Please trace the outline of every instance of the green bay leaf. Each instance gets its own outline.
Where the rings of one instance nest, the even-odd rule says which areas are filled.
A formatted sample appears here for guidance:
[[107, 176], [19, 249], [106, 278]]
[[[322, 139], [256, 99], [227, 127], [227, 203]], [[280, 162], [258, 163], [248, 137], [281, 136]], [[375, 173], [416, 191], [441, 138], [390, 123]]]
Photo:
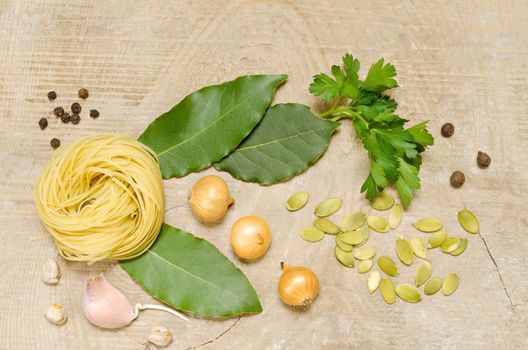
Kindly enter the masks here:
[[151, 295], [175, 309], [206, 317], [230, 317], [247, 313], [258, 313], [263, 310], [255, 291], [243, 273], [213, 245], [206, 241], [180, 229], [164, 224], [157, 239], [147, 252], [136, 258], [120, 262], [121, 267], [140, 285]]
[[253, 75], [240, 77], [222, 84], [205, 87], [187, 96], [169, 111], [163, 114], [150, 124], [138, 140], [151, 148], [158, 156], [163, 177], [167, 178], [184, 176], [189, 173], [203, 169], [218, 161], [234, 150], [259, 122], [262, 118], [273, 97], [278, 86], [287, 79], [287, 75]]
[[239, 146], [236, 150], [214, 165], [217, 170], [226, 171], [236, 178], [246, 181], [267, 185], [288, 180], [292, 177], [301, 173], [307, 169], [325, 152], [332, 134], [339, 123], [322, 119], [311, 113], [308, 107], [300, 104], [289, 103], [275, 105], [269, 108], [261, 122], [253, 131]]

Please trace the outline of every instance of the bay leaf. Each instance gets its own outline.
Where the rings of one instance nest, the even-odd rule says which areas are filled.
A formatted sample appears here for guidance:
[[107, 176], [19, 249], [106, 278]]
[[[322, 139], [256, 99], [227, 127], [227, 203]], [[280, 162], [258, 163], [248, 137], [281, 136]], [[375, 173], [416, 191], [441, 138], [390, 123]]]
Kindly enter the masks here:
[[326, 151], [331, 135], [340, 123], [326, 120], [313, 115], [307, 106], [299, 104], [288, 103], [274, 105], [268, 109], [261, 123], [257, 125], [248, 137], [230, 154], [213, 166], [218, 170], [226, 171], [236, 178], [246, 181], [267, 185], [285, 181], [307, 170]]
[[192, 172], [201, 170], [220, 160], [233, 151], [261, 120], [271, 102], [277, 88], [281, 84], [287, 79], [287, 75], [251, 75], [242, 77], [221, 84], [205, 87], [187, 96], [169, 111], [163, 114], [150, 124], [138, 140], [157, 153], [163, 178], [180, 177]]
[[119, 262], [120, 266], [141, 286], [150, 294], [159, 300], [176, 309], [201, 316], [217, 318], [231, 317], [247, 313], [260, 313], [262, 309], [257, 294], [244, 274], [214, 246], [207, 241], [174, 227], [164, 224], [155, 243], [142, 255], [133, 259]]

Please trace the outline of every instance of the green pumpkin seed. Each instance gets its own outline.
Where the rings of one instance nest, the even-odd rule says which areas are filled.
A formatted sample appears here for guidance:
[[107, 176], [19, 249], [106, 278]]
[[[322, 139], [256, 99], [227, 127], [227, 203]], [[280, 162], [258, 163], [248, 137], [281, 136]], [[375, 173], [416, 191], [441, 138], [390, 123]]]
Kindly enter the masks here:
[[365, 244], [369, 239], [370, 235], [370, 228], [366, 222], [361, 226], [361, 227], [356, 230], [357, 231], [362, 233], [363, 237], [363, 241], [360, 243], [356, 245], [356, 248], [361, 246]]
[[353, 268], [355, 264], [355, 260], [353, 254], [350, 252], [346, 252], [342, 250], [337, 246], [335, 246], [334, 251], [335, 256], [338, 261], [343, 265], [346, 267]]
[[308, 203], [309, 197], [309, 193], [307, 192], [298, 192], [294, 194], [287, 200], [286, 208], [290, 211], [296, 211], [302, 208]]
[[359, 260], [365, 260], [370, 259], [374, 257], [376, 253], [376, 249], [374, 247], [366, 246], [358, 249], [354, 251], [354, 257]]
[[306, 227], [300, 232], [300, 236], [305, 240], [311, 242], [316, 242], [321, 240], [324, 236], [324, 232], [314, 227]]
[[317, 218], [314, 222], [314, 227], [328, 234], [332, 234], [332, 235], [336, 234], [340, 231], [339, 230], [338, 226], [331, 221], [327, 219], [321, 218]]
[[399, 236], [396, 240], [396, 252], [400, 260], [406, 265], [410, 265], [414, 262], [414, 257], [413, 252], [409, 243], [406, 239], [401, 236]]
[[461, 238], [463, 239], [459, 239], [459, 243], [457, 248], [449, 253], [449, 254], [453, 256], [457, 256], [461, 254], [466, 250], [468, 243], [467, 239], [465, 238]]
[[396, 299], [396, 295], [394, 286], [390, 278], [387, 277], [383, 277], [380, 281], [379, 286], [382, 297], [387, 304], [392, 304], [394, 303]]
[[370, 294], [372, 294], [378, 287], [380, 283], [381, 277], [381, 275], [379, 271], [375, 270], [368, 275], [367, 280], [367, 286]]
[[388, 216], [388, 222], [390, 229], [396, 229], [400, 224], [402, 220], [402, 208], [400, 204], [395, 204], [390, 210]]
[[430, 279], [429, 279], [424, 288], [424, 293], [427, 295], [433, 295], [435, 294], [441, 289], [442, 285], [442, 279], [438, 277], [434, 277]]
[[406, 283], [405, 283], [397, 286], [396, 285], [395, 291], [399, 298], [405, 301], [412, 303], [420, 302], [422, 299], [419, 291], [416, 287]]
[[464, 208], [463, 210], [459, 211], [458, 216], [458, 220], [463, 229], [470, 233], [475, 234], [479, 232], [479, 228], [480, 228], [479, 222], [475, 215], [470, 211], [468, 209]]
[[353, 246], [345, 243], [340, 239], [340, 235], [342, 234], [337, 234], [336, 237], [336, 246], [337, 246], [342, 250], [346, 252], [352, 252], [353, 248]]
[[458, 248], [459, 244], [459, 239], [455, 237], [448, 237], [439, 247], [442, 252], [446, 253], [450, 253]]
[[331, 215], [338, 211], [341, 207], [342, 205], [342, 201], [340, 198], [336, 197], [331, 197], [319, 203], [316, 207], [314, 211], [314, 214], [318, 217], [326, 217]]
[[361, 232], [357, 231], [347, 231], [340, 234], [340, 240], [345, 243], [351, 245], [357, 245], [363, 242], [364, 240], [364, 236]]
[[395, 200], [394, 199], [391, 195], [384, 192], [380, 192], [378, 196], [371, 201], [371, 207], [374, 209], [382, 211], [390, 209], [394, 204]]
[[457, 274], [456, 273], [452, 273], [447, 275], [443, 282], [442, 287], [442, 291], [444, 295], [448, 296], [454, 293], [458, 287], [459, 283], [459, 278]]
[[371, 228], [378, 232], [383, 233], [388, 232], [389, 228], [388, 221], [384, 218], [377, 216], [369, 215], [367, 218], [367, 222], [370, 228]]
[[373, 260], [369, 259], [365, 260], [360, 260], [358, 266], [358, 272], [362, 274], [367, 272], [370, 271], [373, 265]]
[[346, 216], [342, 218], [339, 225], [341, 230], [344, 231], [350, 231], [358, 229], [358, 228], [364, 224], [366, 220], [366, 215], [362, 212], [358, 211]]
[[387, 275], [394, 276], [394, 277], [399, 276], [399, 274], [397, 266], [393, 260], [390, 257], [386, 256], [380, 256], [377, 261], [378, 265], [382, 271], [386, 273]]
[[432, 233], [428, 240], [428, 245], [430, 248], [434, 248], [438, 247], [446, 240], [447, 236], [448, 236], [446, 231], [441, 230], [436, 232]]
[[414, 237], [409, 239], [409, 243], [414, 254], [416, 256], [423, 259], [426, 259], [426, 254], [427, 250], [423, 242], [420, 238]]
[[418, 221], [418, 222], [412, 224], [415, 228], [423, 232], [429, 233], [430, 232], [435, 232], [441, 230], [443, 226], [439, 219], [435, 217], [429, 217], [431, 218], [426, 218]]
[[418, 287], [425, 283], [430, 277], [432, 273], [432, 266], [430, 262], [428, 261], [424, 261], [420, 263], [415, 271], [415, 282], [417, 287]]

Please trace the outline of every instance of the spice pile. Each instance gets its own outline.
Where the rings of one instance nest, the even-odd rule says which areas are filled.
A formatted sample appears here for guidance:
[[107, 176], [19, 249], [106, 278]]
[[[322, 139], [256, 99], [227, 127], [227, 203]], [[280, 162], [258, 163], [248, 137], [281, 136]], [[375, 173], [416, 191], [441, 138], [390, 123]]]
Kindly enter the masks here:
[[[74, 102], [70, 108], [72, 114], [71, 115], [63, 109], [65, 108], [59, 106], [54, 108], [53, 113], [58, 119], [59, 117], [61, 121], [66, 124], [71, 122], [74, 126], [75, 125], [79, 124], [81, 120], [80, 114], [82, 110], [81, 106], [78, 102]], [[81, 88], [78, 92], [78, 98], [85, 100], [89, 97], [89, 91], [85, 88]], [[43, 117], [38, 122], [40, 129], [43, 130], [48, 127], [48, 119]], [[60, 139], [56, 138], [50, 139], [50, 144], [53, 149], [59, 148], [60, 144]], [[98, 118], [100, 114], [97, 109], [91, 109], [89, 113], [90, 117], [94, 119]], [[54, 101], [57, 97], [57, 93], [54, 91], [50, 91], [47, 95], [49, 101]]]
[[[432, 277], [432, 262], [427, 255], [428, 249], [438, 248], [444, 253], [453, 256], [458, 256], [466, 250], [468, 243], [467, 239], [451, 236], [443, 229], [443, 225], [438, 218], [432, 217], [420, 220], [413, 224], [414, 228], [424, 233], [430, 234], [426, 244], [421, 237], [415, 237], [408, 239], [398, 235], [395, 242], [395, 248], [398, 258], [404, 265], [409, 266], [414, 263], [415, 257], [421, 260], [415, 271], [414, 284], [404, 283], [395, 286], [390, 278], [399, 276], [398, 267], [395, 261], [387, 256], [379, 256], [376, 261], [380, 270], [388, 276], [382, 277], [378, 270], [371, 271], [366, 282], [369, 292], [373, 293], [379, 287], [383, 299], [389, 304], [394, 304], [396, 296], [408, 302], [418, 302], [422, 300], [419, 287], [425, 284], [423, 294], [432, 295], [442, 289], [444, 295], [448, 296], [455, 292], [459, 283], [458, 275], [454, 273], [448, 274], [443, 280], [439, 277]], [[342, 218], [338, 225], [327, 218], [337, 212], [342, 206], [342, 200], [337, 197], [329, 198], [317, 204], [314, 211], [315, 219], [312, 226], [304, 228], [299, 234], [305, 241], [314, 242], [322, 240], [325, 235], [335, 235], [336, 244], [334, 250], [335, 257], [345, 267], [354, 268], [357, 262], [359, 273], [363, 274], [369, 272], [374, 267], [374, 259], [377, 253], [376, 247], [366, 245], [369, 239], [371, 229], [380, 233], [386, 233], [399, 227], [402, 219], [402, 208], [391, 195], [383, 192], [370, 202], [372, 209], [379, 211], [388, 211], [387, 218], [372, 214], [367, 215], [360, 211], [354, 212]], [[479, 232], [479, 224], [477, 218], [468, 209], [463, 209], [458, 214], [458, 220], [462, 228], [473, 235]], [[308, 192], [297, 192], [287, 200], [286, 207], [289, 211], [299, 210], [307, 204], [309, 197]]]

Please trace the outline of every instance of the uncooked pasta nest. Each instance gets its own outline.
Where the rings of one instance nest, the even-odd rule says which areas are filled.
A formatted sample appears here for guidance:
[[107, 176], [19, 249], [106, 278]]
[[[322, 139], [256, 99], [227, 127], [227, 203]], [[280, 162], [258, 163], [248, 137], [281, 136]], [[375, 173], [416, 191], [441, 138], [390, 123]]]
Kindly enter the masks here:
[[59, 150], [37, 180], [35, 195], [35, 201], [39, 216], [52, 236], [61, 255], [68, 260], [95, 262], [104, 259], [117, 260], [128, 259], [142, 254], [154, 242], [162, 225], [164, 213], [164, 198], [161, 174], [156, 156], [149, 148], [132, 138], [124, 135], [107, 134], [84, 138]]

